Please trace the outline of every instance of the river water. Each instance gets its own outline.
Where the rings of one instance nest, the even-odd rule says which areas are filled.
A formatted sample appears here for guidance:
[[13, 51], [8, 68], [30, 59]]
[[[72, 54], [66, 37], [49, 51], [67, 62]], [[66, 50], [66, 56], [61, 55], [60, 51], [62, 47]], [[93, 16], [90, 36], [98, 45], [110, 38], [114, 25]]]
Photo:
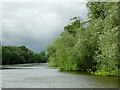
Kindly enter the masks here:
[[71, 72], [61, 72], [56, 68], [49, 67], [48, 64], [44, 63], [46, 64], [28, 64], [12, 65], [4, 66], [4, 69], [2, 71], [2, 88], [117, 88], [118, 86], [118, 79], [117, 77], [99, 76], [94, 76], [89, 74], [89, 73], [73, 71]]

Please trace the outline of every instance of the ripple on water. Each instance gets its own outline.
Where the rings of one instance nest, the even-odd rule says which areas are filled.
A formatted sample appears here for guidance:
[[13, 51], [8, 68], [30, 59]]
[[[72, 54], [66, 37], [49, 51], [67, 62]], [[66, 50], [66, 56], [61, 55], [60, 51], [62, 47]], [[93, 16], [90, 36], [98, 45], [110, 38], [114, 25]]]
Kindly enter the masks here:
[[[36, 65], [26, 66], [26, 68], [23, 64], [20, 68], [20, 64], [17, 68], [17, 66], [14, 66], [15, 67], [11, 69], [6, 69], [2, 70], [3, 72], [3, 88], [116, 88], [118, 87], [117, 78], [118, 77], [109, 77], [97, 76], [93, 76], [88, 73], [75, 71], [73, 72], [59, 72], [58, 69], [56, 69], [48, 67], [48, 64], [34, 64]], [[13, 66], [9, 66], [12, 67], [13, 67]]]

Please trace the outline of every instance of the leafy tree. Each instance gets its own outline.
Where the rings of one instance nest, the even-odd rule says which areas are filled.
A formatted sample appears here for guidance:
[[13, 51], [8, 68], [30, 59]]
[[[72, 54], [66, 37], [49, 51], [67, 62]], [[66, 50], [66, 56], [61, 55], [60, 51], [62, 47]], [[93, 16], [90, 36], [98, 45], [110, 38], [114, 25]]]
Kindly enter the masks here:
[[54, 63], [54, 65], [58, 66], [60, 70], [64, 71], [71, 70], [80, 70], [89, 71], [93, 74], [98, 75], [118, 75], [118, 65], [119, 67], [118, 60], [118, 30], [119, 26], [118, 13], [118, 5], [120, 5], [116, 2], [88, 2], [87, 5], [89, 12], [88, 14], [89, 20], [85, 22], [81, 22], [81, 20], [79, 17], [75, 17], [70, 20], [72, 20], [71, 24], [67, 25], [64, 27], [64, 31], [59, 38], [55, 39], [53, 43], [46, 48], [47, 54], [49, 58], [49, 64]]
[[89, 2], [85, 5], [88, 7], [89, 13], [88, 14], [89, 18], [94, 19], [92, 20], [98, 19], [102, 19], [102, 21], [105, 17], [105, 13], [104, 6], [105, 2]]
[[17, 64], [32, 63], [45, 63], [49, 60], [46, 59], [48, 59], [43, 50], [41, 53], [42, 54], [37, 54], [33, 52], [24, 46], [17, 46], [19, 47], [13, 46], [2, 46], [2, 64]]

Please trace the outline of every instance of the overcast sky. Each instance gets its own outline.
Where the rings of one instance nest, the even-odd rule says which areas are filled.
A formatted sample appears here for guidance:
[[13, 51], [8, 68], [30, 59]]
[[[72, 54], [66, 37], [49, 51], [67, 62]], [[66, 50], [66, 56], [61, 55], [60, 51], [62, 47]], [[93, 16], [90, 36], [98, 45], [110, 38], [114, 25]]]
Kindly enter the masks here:
[[87, 19], [87, 9], [85, 4], [87, 3], [83, 2], [62, 2], [64, 3], [60, 2], [45, 3], [39, 2], [23, 2], [19, 3], [11, 2], [9, 3], [2, 3], [2, 44], [5, 45], [12, 45], [17, 46], [24, 45], [29, 48], [29, 49], [38, 53], [43, 50], [45, 50], [45, 47], [50, 44], [51, 44], [54, 39], [59, 36], [62, 31], [64, 26], [70, 23], [70, 18], [73, 17], [78, 16], [82, 17], [83, 21]]

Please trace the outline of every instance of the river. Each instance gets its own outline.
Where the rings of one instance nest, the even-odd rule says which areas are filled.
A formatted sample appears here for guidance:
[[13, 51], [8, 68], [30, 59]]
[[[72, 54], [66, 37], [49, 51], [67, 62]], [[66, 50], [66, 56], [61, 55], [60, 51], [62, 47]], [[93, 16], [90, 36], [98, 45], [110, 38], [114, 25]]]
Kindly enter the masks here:
[[42, 64], [42, 63], [40, 64], [28, 64], [10, 65], [5, 65], [3, 70], [2, 71], [2, 88], [117, 88], [118, 86], [118, 79], [117, 77], [101, 76], [97, 76], [91, 75], [88, 73], [75, 71], [67, 72], [60, 72], [57, 68], [49, 67], [47, 63]]

